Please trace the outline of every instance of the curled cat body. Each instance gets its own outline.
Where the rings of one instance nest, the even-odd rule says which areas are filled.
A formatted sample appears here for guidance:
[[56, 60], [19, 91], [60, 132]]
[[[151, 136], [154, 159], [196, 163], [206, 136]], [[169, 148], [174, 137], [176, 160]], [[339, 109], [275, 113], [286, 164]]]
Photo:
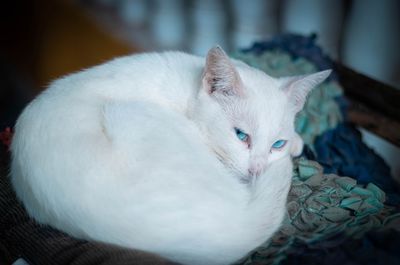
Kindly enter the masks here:
[[294, 129], [295, 114], [302, 109], [308, 92], [328, 76], [329, 70], [309, 75], [276, 79], [241, 62], [230, 59], [220, 47], [213, 47], [204, 58], [179, 52], [147, 53], [118, 58], [106, 63], [56, 80], [24, 109], [17, 122], [11, 148], [12, 155], [11, 176], [14, 189], [30, 215], [41, 223], [50, 225], [78, 238], [100, 241], [151, 252], [183, 264], [231, 264], [270, 238], [279, 227], [285, 214], [286, 199], [291, 182], [292, 166], [291, 156], [300, 154], [303, 142]]

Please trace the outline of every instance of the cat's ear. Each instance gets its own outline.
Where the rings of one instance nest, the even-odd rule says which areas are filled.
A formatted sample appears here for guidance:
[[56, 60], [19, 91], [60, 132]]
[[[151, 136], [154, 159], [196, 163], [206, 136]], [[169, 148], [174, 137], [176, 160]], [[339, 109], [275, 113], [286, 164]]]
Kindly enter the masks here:
[[323, 71], [308, 75], [299, 76], [282, 78], [282, 84], [281, 89], [285, 92], [293, 106], [296, 113], [300, 111], [304, 106], [308, 93], [314, 88], [325, 80], [330, 74], [332, 70]]
[[203, 74], [202, 83], [203, 87], [209, 95], [215, 94], [219, 94], [227, 96], [243, 96], [244, 92], [243, 85], [239, 75], [233, 64], [221, 47], [217, 46], [209, 50], [206, 58], [206, 62]]

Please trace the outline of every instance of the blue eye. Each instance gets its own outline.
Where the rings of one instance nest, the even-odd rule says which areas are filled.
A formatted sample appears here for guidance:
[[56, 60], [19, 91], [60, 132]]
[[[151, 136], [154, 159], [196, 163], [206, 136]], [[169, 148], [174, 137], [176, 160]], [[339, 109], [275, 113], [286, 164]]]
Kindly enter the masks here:
[[280, 149], [284, 147], [286, 145], [287, 141], [288, 140], [280, 140], [276, 141], [272, 146], [272, 149]]
[[238, 139], [244, 142], [247, 142], [249, 139], [249, 135], [245, 133], [241, 130], [237, 128], [235, 128], [236, 136], [237, 134]]

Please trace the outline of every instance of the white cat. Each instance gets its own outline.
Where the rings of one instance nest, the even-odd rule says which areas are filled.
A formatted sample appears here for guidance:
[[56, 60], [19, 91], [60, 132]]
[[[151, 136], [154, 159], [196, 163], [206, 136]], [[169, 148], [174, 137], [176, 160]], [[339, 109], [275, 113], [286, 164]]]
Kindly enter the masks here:
[[294, 130], [294, 119], [297, 112], [302, 109], [307, 93], [328, 76], [329, 70], [306, 76], [275, 79], [241, 62], [230, 60], [221, 48], [215, 47], [209, 51], [206, 59], [178, 52], [152, 53], [123, 57], [78, 73], [59, 79], [27, 106], [18, 119], [12, 144], [12, 182], [17, 194], [31, 216], [41, 223], [48, 224], [77, 237], [101, 241], [152, 252], [183, 264], [228, 264], [234, 262], [271, 237], [279, 227], [285, 213], [285, 203], [291, 180], [292, 168], [291, 155], [300, 154], [303, 143]]

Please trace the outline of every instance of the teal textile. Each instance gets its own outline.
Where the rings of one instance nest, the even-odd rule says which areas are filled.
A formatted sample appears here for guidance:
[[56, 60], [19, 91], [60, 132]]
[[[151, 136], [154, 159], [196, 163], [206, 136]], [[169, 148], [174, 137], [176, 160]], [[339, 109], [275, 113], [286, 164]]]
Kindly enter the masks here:
[[324, 174], [321, 166], [317, 162], [301, 158], [294, 162], [295, 167], [292, 185], [289, 193], [287, 207], [287, 216], [279, 232], [270, 240], [266, 242], [238, 264], [281, 264], [287, 256], [307, 247], [314, 245], [323, 244], [324, 248], [328, 249], [339, 245], [347, 240], [361, 238], [367, 233], [375, 230], [400, 229], [400, 213], [393, 207], [385, 205], [385, 193], [375, 185], [371, 183], [364, 187], [357, 184], [356, 180], [346, 177], [342, 177], [332, 174]]

